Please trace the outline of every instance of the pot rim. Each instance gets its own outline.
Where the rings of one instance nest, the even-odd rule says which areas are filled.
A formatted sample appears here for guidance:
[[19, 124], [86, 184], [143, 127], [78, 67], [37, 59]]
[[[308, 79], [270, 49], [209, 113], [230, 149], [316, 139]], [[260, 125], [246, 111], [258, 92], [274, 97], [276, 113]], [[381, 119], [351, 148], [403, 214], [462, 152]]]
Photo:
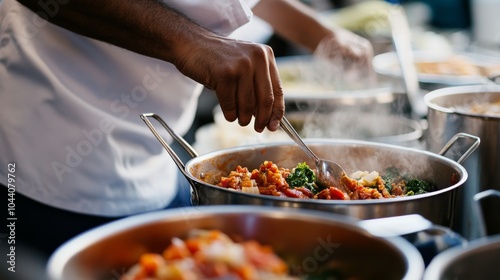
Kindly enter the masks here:
[[485, 93], [500, 92], [500, 85], [494, 84], [496, 85], [479, 85], [457, 86], [441, 88], [430, 92], [424, 95], [424, 103], [431, 109], [441, 112], [450, 114], [454, 114], [487, 119], [500, 119], [500, 115], [495, 115], [479, 114], [463, 111], [458, 110], [454, 108], [444, 107], [437, 104], [433, 102], [436, 98], [449, 96], [456, 95], [464, 95], [474, 93]]
[[281, 146], [298, 146], [292, 141], [287, 141], [247, 145], [223, 149], [207, 153], [189, 160], [185, 165], [185, 170], [190, 179], [204, 187], [209, 187], [236, 195], [247, 196], [264, 200], [280, 202], [300, 203], [304, 204], [345, 205], [359, 205], [388, 204], [430, 198], [453, 190], [461, 186], [468, 179], [468, 174], [465, 168], [455, 161], [438, 154], [413, 148], [394, 145], [360, 140], [342, 139], [319, 139], [309, 138], [303, 140], [307, 144], [337, 144], [347, 146], [370, 146], [380, 148], [393, 149], [411, 152], [425, 155], [431, 158], [434, 158], [446, 164], [456, 168], [461, 178], [457, 183], [442, 189], [423, 194], [412, 196], [378, 199], [358, 200], [333, 200], [307, 199], [284, 197], [280, 197], [257, 194], [246, 193], [239, 191], [232, 190], [206, 183], [193, 175], [190, 171], [190, 167], [201, 161], [231, 152], [245, 151], [251, 149], [260, 150], [272, 147]]
[[377, 236], [372, 234], [367, 230], [358, 224], [360, 220], [353, 217], [306, 209], [285, 209], [269, 206], [241, 205], [219, 205], [217, 206], [199, 206], [183, 207], [151, 212], [135, 215], [111, 222], [86, 231], [67, 241], [57, 249], [50, 257], [46, 267], [50, 279], [63, 279], [65, 264], [75, 255], [102, 238], [110, 237], [116, 234], [130, 229], [165, 221], [188, 220], [193, 217], [200, 218], [216, 215], [216, 216], [238, 214], [236, 215], [252, 214], [270, 217], [306, 220], [320, 223], [324, 223], [338, 225], [360, 233], [371, 238], [380, 240], [389, 246], [393, 247], [403, 257], [407, 267], [404, 279], [421, 279], [424, 272], [424, 263], [422, 257], [417, 249], [406, 240], [400, 236], [388, 237]]
[[500, 244], [500, 234], [488, 237], [485, 237], [473, 240], [469, 242], [464, 246], [461, 246], [450, 248], [434, 257], [427, 267], [424, 273], [424, 279], [442, 279], [442, 272], [456, 261], [466, 256], [493, 244]]

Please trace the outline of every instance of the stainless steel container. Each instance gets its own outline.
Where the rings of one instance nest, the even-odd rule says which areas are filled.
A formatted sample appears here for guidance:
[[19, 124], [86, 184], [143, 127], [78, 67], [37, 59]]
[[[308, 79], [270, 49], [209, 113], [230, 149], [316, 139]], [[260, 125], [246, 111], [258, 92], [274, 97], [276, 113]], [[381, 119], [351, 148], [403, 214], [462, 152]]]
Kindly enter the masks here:
[[[306, 199], [288, 198], [253, 194], [229, 190], [215, 185], [221, 176], [226, 176], [239, 165], [252, 169], [257, 168], [266, 160], [270, 160], [282, 167], [293, 168], [300, 162], [306, 162], [311, 166], [315, 165], [294, 142], [286, 142], [237, 147], [212, 152], [199, 156], [182, 138], [177, 135], [156, 114], [143, 114], [142, 118], [174, 160], [181, 171], [191, 183], [193, 188], [193, 205], [217, 205], [232, 204], [265, 205], [290, 208], [312, 209], [341, 214], [363, 219], [379, 218], [411, 214], [419, 214], [436, 224], [454, 229], [456, 222], [456, 192], [467, 179], [467, 172], [459, 163], [434, 153], [393, 145], [363, 141], [314, 139], [305, 143], [320, 157], [333, 159], [342, 165], [348, 174], [359, 170], [378, 171], [382, 172], [389, 167], [399, 168], [403, 173], [410, 174], [422, 179], [431, 181], [438, 186], [438, 190], [419, 195], [386, 199], [358, 200], [343, 201], [339, 200]], [[164, 127], [186, 150], [192, 158], [185, 165], [179, 158], [149, 121], [148, 117], [155, 117]], [[477, 144], [466, 151], [459, 162], [468, 156], [479, 144], [479, 139], [475, 138]], [[445, 151], [459, 138], [466, 135], [457, 135], [445, 147]]]
[[424, 275], [424, 280], [462, 279], [480, 279], [484, 280], [491, 279], [498, 279], [500, 272], [499, 260], [500, 258], [500, 235], [472, 240], [466, 247], [459, 247], [451, 248], [437, 255], [431, 262], [427, 268]]
[[190, 207], [159, 211], [129, 217], [97, 228], [82, 234], [62, 245], [51, 257], [48, 264], [48, 272], [51, 280], [100, 280], [119, 279], [133, 264], [137, 263], [141, 254], [148, 252], [161, 253], [170, 243], [172, 237], [185, 238], [191, 229], [218, 229], [232, 237], [248, 240], [252, 239], [272, 247], [276, 253], [286, 261], [292, 273], [307, 275], [312, 275], [329, 263], [335, 263], [340, 275], [346, 275], [345, 279], [421, 279], [424, 269], [424, 263], [418, 250], [402, 237], [377, 237], [361, 227], [355, 220], [348, 217], [313, 211], [300, 211], [258, 206], [229, 205], [231, 206], [210, 206]]
[[[500, 85], [475, 85], [443, 88], [429, 93], [423, 98], [428, 107], [428, 128], [425, 133], [424, 138], [428, 150], [432, 152], [439, 151], [444, 143], [453, 135], [459, 132], [470, 133], [481, 138], [482, 142], [478, 152], [474, 153], [463, 165], [470, 176], [459, 193], [460, 206], [458, 208], [463, 223], [459, 232], [470, 240], [479, 236], [479, 228], [478, 219], [473, 218], [473, 206], [472, 198], [474, 194], [487, 189], [500, 189], [500, 115], [477, 114], [467, 109], [475, 102], [487, 102], [500, 101]], [[490, 215], [499, 215], [493, 211], [485, 211], [485, 217], [491, 221]], [[496, 218], [498, 222], [500, 226], [500, 219]]]
[[[496, 214], [500, 208], [500, 191], [491, 189], [480, 192], [474, 195], [474, 201], [478, 211], [475, 214], [482, 225], [482, 237], [475, 239], [470, 242], [465, 243], [460, 247], [452, 248], [438, 254], [431, 262], [427, 268], [425, 273], [424, 280], [459, 279], [498, 279], [500, 272], [500, 266], [497, 264], [500, 257], [500, 230], [495, 220], [488, 221], [484, 219], [484, 210], [485, 202], [489, 200], [494, 203], [489, 207], [494, 207]], [[496, 221], [498, 221], [498, 216], [496, 216]]]

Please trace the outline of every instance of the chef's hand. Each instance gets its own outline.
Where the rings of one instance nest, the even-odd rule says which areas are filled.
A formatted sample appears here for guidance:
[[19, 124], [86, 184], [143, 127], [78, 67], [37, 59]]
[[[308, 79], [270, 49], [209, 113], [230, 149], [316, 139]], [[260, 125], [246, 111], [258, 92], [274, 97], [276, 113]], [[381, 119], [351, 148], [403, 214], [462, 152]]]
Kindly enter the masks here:
[[194, 44], [187, 46], [183, 53], [178, 55], [174, 63], [181, 72], [215, 91], [221, 108], [226, 119], [231, 122], [237, 119], [240, 126], [246, 126], [251, 122], [252, 116], [255, 116], [254, 129], [258, 132], [262, 132], [266, 127], [273, 132], [279, 128], [279, 122], [284, 114], [284, 103], [283, 92], [273, 52], [269, 46], [221, 37], [214, 35], [203, 39]]
[[373, 56], [373, 49], [371, 43], [363, 37], [344, 29], [338, 28], [333, 28], [330, 36], [325, 36], [320, 42], [313, 53], [318, 56], [322, 56], [325, 58], [333, 58], [342, 57], [346, 64], [351, 65], [354, 67], [371, 68], [371, 63]]
[[320, 42], [313, 53], [315, 58], [324, 61], [324, 64], [329, 64], [330, 75], [336, 75], [335, 79], [344, 84], [361, 84], [367, 86], [373, 83], [375, 78], [375, 74], [372, 67], [373, 49], [371, 43], [366, 39], [347, 30], [338, 28], [333, 28], [331, 34], [324, 37]]
[[[260, 0], [252, 9], [256, 15], [271, 25], [275, 33], [279, 35], [283, 38], [300, 46], [313, 53], [318, 60], [326, 60], [330, 66], [328, 69], [335, 70], [335, 73], [329, 73], [321, 72], [320, 74], [326, 78], [326, 74], [336, 74], [336, 76], [340, 80], [352, 72], [356, 73], [360, 77], [375, 77], [372, 69], [371, 62], [373, 55], [373, 49], [371, 44], [368, 40], [345, 29], [329, 27], [319, 20], [319, 16], [315, 10], [300, 1], [294, 0]], [[353, 81], [359, 84], [358, 80]], [[312, 76], [316, 73], [310, 73]]]

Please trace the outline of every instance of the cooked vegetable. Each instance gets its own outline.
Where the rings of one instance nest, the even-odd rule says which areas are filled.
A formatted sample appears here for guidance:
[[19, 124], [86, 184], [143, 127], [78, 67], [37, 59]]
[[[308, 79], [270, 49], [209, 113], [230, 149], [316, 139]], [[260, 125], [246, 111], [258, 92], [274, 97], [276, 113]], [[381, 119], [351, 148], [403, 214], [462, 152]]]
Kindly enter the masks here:
[[402, 175], [398, 169], [394, 167], [386, 168], [386, 173], [382, 177], [385, 186], [388, 191], [392, 192], [397, 189], [405, 195], [409, 196], [412, 195], [421, 194], [433, 191], [436, 187], [432, 183], [407, 175]]
[[393, 167], [388, 167], [390, 168], [387, 168], [384, 175], [382, 175], [382, 179], [385, 181], [384, 185], [387, 191], [390, 192], [392, 191], [392, 184], [394, 180], [400, 176], [399, 171], [397, 168]]
[[298, 164], [291, 172], [286, 179], [287, 182], [291, 188], [305, 187], [311, 191], [315, 194], [319, 191], [319, 187], [315, 184], [316, 176], [313, 170], [304, 162]]
[[241, 242], [235, 242], [226, 234], [218, 230], [197, 230], [190, 231], [189, 237], [185, 239], [175, 237], [171, 239], [171, 243], [161, 254], [150, 252], [143, 254], [136, 265], [129, 269], [126, 274], [122, 276], [119, 280], [167, 280], [190, 279], [228, 279], [251, 280], [298, 280], [299, 278], [292, 276], [288, 273], [289, 268], [283, 259], [278, 256], [270, 246], [263, 245], [253, 239]]
[[285, 197], [309, 199], [343, 200], [374, 199], [390, 198], [420, 194], [432, 191], [436, 188], [433, 184], [411, 176], [401, 174], [400, 170], [394, 167], [387, 168], [385, 174], [381, 175], [376, 171], [356, 171], [349, 176], [345, 174], [341, 177], [339, 185], [322, 188], [315, 184], [316, 178], [315, 170], [311, 169], [305, 162], [299, 163], [295, 168], [291, 169], [280, 167], [270, 161], [266, 161], [257, 168], [249, 172], [248, 168], [239, 166], [226, 177], [222, 177], [216, 186], [218, 186], [250, 193]]
[[426, 193], [434, 190], [434, 186], [428, 182], [416, 178], [406, 179], [406, 195], [413, 195]]

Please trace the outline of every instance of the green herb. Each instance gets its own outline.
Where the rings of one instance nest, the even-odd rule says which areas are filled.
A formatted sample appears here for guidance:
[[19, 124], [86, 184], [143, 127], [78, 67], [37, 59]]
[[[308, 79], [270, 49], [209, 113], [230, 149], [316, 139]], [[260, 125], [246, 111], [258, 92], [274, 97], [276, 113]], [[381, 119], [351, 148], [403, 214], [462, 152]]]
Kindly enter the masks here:
[[318, 188], [315, 183], [316, 179], [316, 175], [315, 175], [313, 170], [304, 162], [298, 164], [292, 171], [286, 179], [287, 182], [291, 188], [305, 187], [310, 190], [314, 193], [318, 193]]
[[395, 167], [390, 167], [386, 169], [385, 174], [381, 176], [384, 181], [384, 185], [386, 189], [389, 193], [392, 191], [392, 183], [395, 182], [396, 179], [400, 179], [400, 174], [399, 169], [398, 169]]
[[412, 195], [421, 194], [432, 191], [434, 189], [434, 185], [428, 182], [415, 178], [410, 178], [406, 179], [406, 195]]

